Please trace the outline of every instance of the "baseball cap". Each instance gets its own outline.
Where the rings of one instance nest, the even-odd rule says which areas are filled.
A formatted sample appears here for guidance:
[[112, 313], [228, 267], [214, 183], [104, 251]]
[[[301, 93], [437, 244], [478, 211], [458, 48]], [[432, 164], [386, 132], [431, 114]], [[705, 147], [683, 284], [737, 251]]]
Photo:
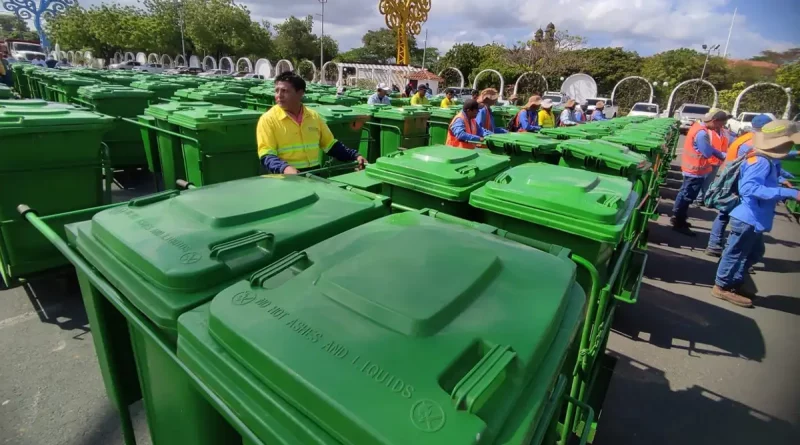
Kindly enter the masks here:
[[754, 130], [760, 130], [765, 125], [773, 121], [773, 118], [765, 114], [759, 114], [752, 119], [751, 124]]
[[384, 83], [379, 83], [376, 88], [376, 90], [381, 90], [386, 91], [390, 88]]
[[729, 119], [732, 117], [728, 113], [722, 110], [712, 109], [703, 117], [703, 122], [708, 122], [716, 120], [719, 121], [724, 121]]

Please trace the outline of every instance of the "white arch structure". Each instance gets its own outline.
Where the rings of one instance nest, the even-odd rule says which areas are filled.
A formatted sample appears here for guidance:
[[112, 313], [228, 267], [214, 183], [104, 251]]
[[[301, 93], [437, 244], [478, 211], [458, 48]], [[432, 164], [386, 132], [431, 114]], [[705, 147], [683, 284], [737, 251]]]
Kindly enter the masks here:
[[167, 54], [162, 54], [159, 60], [162, 65], [170, 67], [174, 67], [174, 62], [172, 58], [172, 57]]
[[542, 91], [549, 91], [549, 86], [547, 80], [541, 73], [533, 71], [530, 72], [526, 72], [524, 73], [519, 77], [515, 83], [514, 87], [513, 94], [516, 95], [518, 91], [518, 87], [519, 83], [526, 75], [533, 74], [540, 76], [544, 82], [546, 88]]
[[130, 61], [135, 61], [136, 59], [136, 57], [134, 53], [130, 52], [125, 52], [124, 55], [124, 60], [125, 62]]
[[[285, 71], [294, 71], [294, 67], [290, 60], [285, 59], [281, 59], [275, 64], [274, 69], [274, 75], [276, 76], [281, 73]], [[288, 65], [288, 69], [284, 68]], [[285, 69], [280, 69], [283, 68]]]
[[320, 83], [325, 83], [328, 81], [325, 77], [327, 67], [331, 64], [336, 65], [337, 69], [338, 76], [336, 80], [336, 85], [340, 84], [342, 80], [342, 69], [336, 63], [332, 61], [328, 61], [323, 64], [320, 70]]
[[[232, 73], [235, 68], [234, 62], [233, 61], [230, 57], [226, 56], [224, 57], [223, 57], [219, 60], [218, 69], [222, 70], [226, 70], [228, 73]], [[227, 62], [227, 69], [225, 66], [225, 62]]]
[[317, 79], [317, 68], [315, 64], [311, 61], [307, 59], [303, 59], [298, 62], [297, 69], [299, 70], [302, 65], [307, 64], [311, 65], [312, 69], [312, 77], [311, 82], [315, 82]]
[[460, 83], [459, 88], [464, 88], [465, 83], [465, 79], [463, 74], [458, 68], [454, 67], [446, 67], [445, 69], [441, 70], [438, 74], [439, 77], [442, 77], [442, 73], [449, 70], [453, 70], [458, 73], [460, 79]]
[[204, 70], [217, 69], [217, 63], [216, 59], [212, 56], [211, 55], [207, 55], [202, 59], [201, 66]]
[[496, 70], [492, 69], [485, 69], [477, 74], [473, 82], [473, 87], [472, 85], [473, 90], [477, 89], [478, 81], [482, 74], [489, 72], [496, 74], [500, 80], [499, 99], [503, 100], [503, 92], [505, 84], [504, 85], [504, 80], [500, 72]]
[[234, 71], [238, 72], [239, 71], [243, 71], [239, 69], [240, 63], [244, 61], [247, 68], [247, 73], [252, 73], [253, 71], [253, 65], [249, 58], [245, 57], [240, 57], [236, 62]]
[[677, 90], [681, 88], [681, 87], [690, 83], [700, 82], [705, 84], [711, 87], [714, 92], [714, 100], [711, 106], [713, 108], [717, 106], [718, 102], [718, 93], [715, 87], [711, 83], [704, 79], [698, 79], [693, 79], [687, 80], [678, 84], [672, 91], [669, 97], [666, 109], [667, 115], [671, 114], [671, 109], [674, 96]]
[[265, 80], [266, 79], [270, 78], [271, 73], [272, 69], [272, 64], [268, 59], [262, 58], [257, 60], [255, 65], [254, 72], [259, 75], [263, 76]]
[[143, 52], [138, 52], [136, 55], [136, 59], [135, 59], [137, 62], [142, 64], [146, 64], [148, 60], [147, 55]]
[[648, 104], [653, 102], [654, 92], [653, 85], [646, 78], [639, 76], [629, 76], [620, 80], [614, 87], [611, 94], [610, 98], [613, 104], [614, 101], [615, 93], [620, 84], [621, 84], [627, 80], [631, 80], [636, 79], [644, 81], [648, 86], [650, 90], [650, 95], [648, 100]]
[[66, 52], [66, 57], [67, 61], [71, 64], [74, 64], [75, 52], [71, 50], [70, 50]]
[[[174, 66], [179, 67], [184, 67], [188, 66], [186, 60], [182, 54], [178, 54], [174, 59]], [[180, 58], [180, 62], [178, 61]]]
[[158, 54], [154, 53], [151, 53], [147, 55], [147, 63], [150, 63], [155, 64], [159, 63], [159, 59]]
[[113, 62], [116, 63], [121, 63], [124, 59], [124, 54], [123, 54], [120, 52], [115, 52], [113, 59]]
[[759, 82], [747, 87], [736, 97], [731, 113], [733, 116], [737, 116], [737, 114], [741, 99], [747, 92], [757, 87], [762, 87], [766, 86], [775, 87], [780, 89], [787, 94], [787, 101], [785, 109], [783, 114], [782, 119], [789, 119], [792, 102], [791, 89], [789, 88], [785, 88], [775, 83], [765, 82]]

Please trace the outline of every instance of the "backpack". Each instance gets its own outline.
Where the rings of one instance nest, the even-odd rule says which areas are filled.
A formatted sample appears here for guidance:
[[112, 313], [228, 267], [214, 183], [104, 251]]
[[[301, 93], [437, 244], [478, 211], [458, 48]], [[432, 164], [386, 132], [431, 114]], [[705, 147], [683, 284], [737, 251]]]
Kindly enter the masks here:
[[[741, 199], [738, 193], [738, 185], [741, 173], [741, 167], [749, 156], [748, 154], [740, 157], [733, 162], [726, 165], [718, 176], [709, 187], [704, 196], [704, 206], [715, 209], [723, 213], [729, 214], [740, 203]], [[764, 156], [756, 154], [755, 156], [761, 157], [770, 161], [770, 169], [772, 166], [772, 162]]]
[[526, 111], [523, 109], [518, 112], [512, 119], [510, 119], [506, 127], [507, 131], [510, 132], [516, 132], [520, 129], [519, 120], [520, 114]]

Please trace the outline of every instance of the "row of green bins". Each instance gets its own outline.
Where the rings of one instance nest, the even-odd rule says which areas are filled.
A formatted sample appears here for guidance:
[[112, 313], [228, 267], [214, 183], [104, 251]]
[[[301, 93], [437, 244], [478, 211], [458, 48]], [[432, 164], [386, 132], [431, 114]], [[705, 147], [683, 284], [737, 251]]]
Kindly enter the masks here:
[[382, 194], [389, 197], [394, 203], [416, 209], [428, 208], [471, 220], [474, 214], [468, 204], [470, 193], [507, 168], [510, 162], [509, 157], [492, 154], [482, 151], [457, 149], [443, 145], [429, 146], [394, 152], [377, 159], [376, 163], [367, 165], [366, 170], [367, 176], [382, 182]]
[[32, 97], [30, 91], [30, 87], [28, 82], [28, 78], [24, 70], [25, 67], [31, 66], [30, 64], [24, 63], [15, 63], [11, 64], [11, 68], [14, 78], [14, 88], [19, 96], [24, 99]]
[[449, 131], [449, 127], [452, 121], [458, 113], [462, 110], [462, 106], [452, 106], [454, 107], [444, 108], [439, 107], [429, 109], [430, 117], [428, 122], [429, 142], [430, 145], [442, 145], [446, 143], [447, 136]]
[[589, 132], [585, 132], [580, 129], [581, 126], [572, 126], [568, 127], [543, 128], [539, 132], [539, 134], [549, 137], [561, 140], [576, 139], [585, 139], [589, 140], [598, 138], [598, 134], [593, 134]]
[[244, 95], [248, 93], [249, 87], [246, 85], [231, 81], [227, 82], [219, 81], [214, 82], [209, 82], [199, 86], [198, 88], [201, 90], [207, 90], [229, 92], [240, 94]]
[[11, 99], [13, 96], [13, 90], [5, 85], [1, 84], [0, 85], [0, 99]]
[[78, 95], [81, 103], [89, 105], [93, 110], [116, 118], [113, 129], [105, 134], [103, 141], [109, 148], [112, 168], [135, 168], [147, 166], [147, 160], [140, 131], [135, 124], [121, 118], [134, 118], [143, 113], [153, 95], [151, 91], [116, 85], [94, 85], [78, 88]]
[[358, 98], [352, 96], [342, 95], [321, 95], [317, 98], [316, 102], [325, 105], [330, 105], [353, 106], [362, 103]]
[[[610, 378], [605, 350], [618, 299], [633, 304], [638, 298], [638, 286], [646, 263], [647, 253], [633, 250], [631, 243], [623, 238], [631, 222], [639, 198], [631, 182], [623, 178], [543, 163], [527, 163], [508, 170], [470, 194], [470, 204], [479, 210], [478, 221], [523, 236], [563, 246], [571, 250], [571, 258], [580, 266], [577, 279], [589, 296], [578, 345], [571, 353], [580, 358], [579, 367], [573, 375], [570, 395], [582, 402], [592, 404], [595, 411], [599, 413]], [[590, 423], [576, 415], [576, 405], [570, 404], [563, 421], [562, 444], [567, 433]], [[596, 429], [594, 424], [588, 438], [581, 434], [583, 439], [591, 440]]]
[[24, 96], [27, 98], [43, 98], [41, 92], [39, 88], [38, 79], [37, 73], [42, 70], [42, 69], [35, 65], [29, 64], [25, 64], [22, 69], [24, 76], [27, 80], [28, 86], [29, 96]]
[[305, 93], [301, 101], [305, 104], [317, 104], [321, 95], [322, 94], [316, 93]]
[[410, 102], [410, 98], [406, 97], [390, 97], [390, 104], [395, 107], [407, 107], [411, 105]]
[[203, 82], [200, 78], [196, 76], [186, 75], [175, 75], [166, 77], [167, 81], [181, 85], [185, 88], [196, 88], [200, 86]]
[[576, 267], [565, 249], [515, 237], [516, 243], [508, 240], [504, 231], [430, 211], [395, 214], [363, 225], [288, 256], [217, 293], [210, 303], [186, 312], [178, 318], [178, 358], [198, 380], [204, 393], [215, 395], [234, 428], [248, 445], [285, 444], [393, 444], [442, 445], [556, 444], [557, 420], [569, 386], [563, 372], [571, 373], [574, 359], [569, 353], [586, 305], [586, 294], [575, 282]]
[[[175, 187], [176, 180], [186, 180], [186, 170], [183, 158], [181, 137], [177, 126], [168, 122], [169, 116], [175, 112], [205, 107], [210, 107], [214, 105], [206, 102], [181, 102], [172, 101], [163, 103], [150, 105], [137, 119], [140, 124], [140, 130], [145, 150], [149, 171], [153, 173], [156, 178], [157, 189], [170, 189]], [[161, 178], [160, 184], [158, 178]]]
[[370, 128], [366, 124], [370, 121], [372, 114], [368, 110], [337, 105], [321, 105], [314, 109], [326, 123], [334, 137], [336, 139], [347, 147], [358, 150], [360, 155], [369, 161], [369, 157], [377, 157], [370, 153]]
[[9, 100], [0, 105], [0, 187], [3, 191], [0, 197], [0, 273], [6, 285], [12, 285], [18, 278], [67, 264], [50, 243], [21, 218], [15, 208], [22, 203], [35, 208], [48, 224], [63, 238], [63, 224], [90, 218], [95, 208], [107, 202], [106, 173], [104, 169], [107, 161], [101, 142], [103, 136], [112, 126], [112, 118], [97, 113], [60, 104], [52, 106], [41, 100]]
[[[800, 202], [792, 199], [785, 200], [785, 204], [788, 212], [794, 217], [796, 221], [800, 222]], [[788, 179], [793, 188], [800, 189], [800, 179]]]
[[[388, 214], [388, 199], [362, 191], [351, 191], [324, 180], [299, 176], [285, 177], [278, 175], [252, 178], [184, 191], [173, 190], [137, 199], [97, 214], [92, 220], [68, 226], [69, 238], [78, 251], [71, 256], [78, 267], [79, 280], [107, 393], [112, 403], [120, 413], [126, 443], [135, 443], [128, 406], [142, 398], [153, 444], [175, 444], [212, 445], [241, 443], [241, 438], [225, 421], [194, 386], [184, 367], [175, 356], [179, 340], [178, 317], [208, 301], [236, 282], [255, 276], [267, 278], [260, 270], [273, 264], [279, 268], [283, 258], [351, 228]], [[268, 317], [289, 317], [288, 313], [280, 313], [266, 307]], [[250, 296], [242, 294], [232, 304], [249, 304]], [[298, 262], [297, 267], [310, 267], [310, 262]], [[253, 302], [253, 307], [264, 307], [262, 302]]]
[[518, 106], [508, 105], [504, 106], [497, 106], [491, 107], [491, 111], [494, 118], [494, 123], [497, 128], [507, 128], [508, 124], [513, 120], [522, 108]]
[[55, 100], [62, 103], [73, 103], [78, 96], [78, 89], [84, 86], [96, 85], [101, 82], [94, 79], [88, 78], [68, 76], [54, 78], [54, 86], [50, 88], [55, 92]]
[[209, 90], [197, 89], [188, 94], [188, 100], [193, 101], [201, 101], [213, 103], [219, 105], [233, 107], [242, 107], [242, 102], [244, 99], [244, 94], [218, 90]]
[[259, 111], [265, 112], [275, 105], [274, 94], [274, 87], [272, 86], [267, 85], [263, 86], [253, 87], [249, 89], [248, 94], [243, 102], [246, 108]]
[[116, 85], [128, 87], [136, 80], [133, 76], [128, 75], [116, 74], [111, 75], [107, 75], [103, 77], [108, 82]]
[[485, 144], [492, 153], [509, 156], [511, 160], [511, 165], [513, 166], [528, 162], [543, 162], [553, 164], [558, 164], [560, 159], [560, 153], [557, 148], [561, 141], [534, 133], [528, 132], [514, 132], [510, 133], [502, 133], [487, 135], [484, 139]]
[[385, 104], [361, 104], [351, 107], [355, 110], [366, 113], [371, 118], [366, 124], [366, 132], [362, 133], [361, 143], [359, 145], [359, 151], [369, 163], [374, 163], [381, 154], [381, 136], [382, 128], [380, 125], [381, 120], [376, 117], [376, 113], [392, 107]]
[[[600, 123], [605, 121], [599, 122], [589, 122], [584, 124], [580, 124], [577, 128], [581, 131], [593, 135], [597, 138], [610, 135], [614, 132], [614, 127]], [[571, 127], [559, 127], [562, 128], [573, 128]]]
[[188, 87], [186, 88], [181, 88], [175, 91], [172, 100], [183, 101], [193, 101], [189, 97], [189, 95], [198, 90], [196, 87]]
[[176, 83], [157, 80], [140, 80], [130, 83], [131, 87], [148, 91], [152, 93], [151, 103], [156, 103], [160, 102], [160, 99], [169, 99], [174, 95], [177, 90], [182, 88], [182, 86]]
[[[237, 107], [232, 107], [221, 105], [214, 105], [210, 107], [193, 107], [187, 110], [176, 110], [167, 117], [168, 123], [176, 127], [181, 135], [182, 158], [185, 166], [187, 180], [196, 185], [205, 185], [255, 176], [259, 174], [261, 168], [257, 154], [256, 125], [262, 113]], [[165, 187], [172, 185], [165, 182]]]

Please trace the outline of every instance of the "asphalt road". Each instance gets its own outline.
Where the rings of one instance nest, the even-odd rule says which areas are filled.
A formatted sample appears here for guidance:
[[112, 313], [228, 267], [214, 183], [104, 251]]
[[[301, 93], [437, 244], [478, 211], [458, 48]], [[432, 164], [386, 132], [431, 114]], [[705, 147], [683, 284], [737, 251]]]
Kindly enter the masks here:
[[[782, 205], [768, 241], [765, 261], [757, 266], [754, 278], [762, 296], [752, 309], [737, 308], [709, 296], [717, 261], [702, 254], [714, 212], [694, 208], [689, 213], [700, 235], [692, 239], [669, 230], [666, 216], [652, 224], [646, 277], [638, 305], [621, 307], [609, 345], [610, 353], [618, 358], [595, 443], [602, 445], [663, 444], [795, 445], [800, 427], [800, 355], [797, 346], [800, 330], [800, 226], [788, 218]], [[116, 413], [107, 401], [94, 352], [91, 333], [75, 282], [66, 274], [33, 281], [29, 285], [0, 292], [0, 444], [29, 445], [117, 445], [122, 443]], [[142, 407], [135, 407], [135, 425], [140, 444], [149, 444]], [[664, 201], [660, 210], [667, 212], [673, 201]]]

